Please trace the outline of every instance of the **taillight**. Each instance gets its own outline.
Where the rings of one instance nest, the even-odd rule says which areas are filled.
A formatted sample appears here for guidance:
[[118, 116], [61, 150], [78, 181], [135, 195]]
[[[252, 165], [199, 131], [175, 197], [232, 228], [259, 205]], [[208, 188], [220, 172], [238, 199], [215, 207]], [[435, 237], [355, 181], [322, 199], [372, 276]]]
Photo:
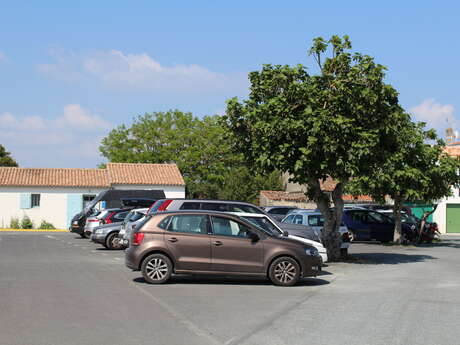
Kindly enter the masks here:
[[171, 204], [172, 200], [165, 200], [159, 207], [157, 211], [159, 212], [164, 211], [166, 211], [167, 207]]
[[99, 219], [91, 219], [89, 220], [87, 221], [89, 222], [99, 222]]
[[142, 232], [135, 232], [133, 238], [132, 245], [137, 246], [141, 244], [144, 238], [144, 233]]
[[105, 219], [105, 223], [107, 224], [111, 224], [112, 222], [112, 221], [111, 217], [117, 213], [115, 212], [111, 212]]

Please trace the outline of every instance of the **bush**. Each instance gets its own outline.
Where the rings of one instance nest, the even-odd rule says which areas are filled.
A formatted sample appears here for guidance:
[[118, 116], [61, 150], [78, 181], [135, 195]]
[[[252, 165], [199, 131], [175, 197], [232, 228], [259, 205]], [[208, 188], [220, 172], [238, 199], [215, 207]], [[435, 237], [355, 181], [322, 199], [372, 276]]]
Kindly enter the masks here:
[[12, 218], [10, 222], [10, 228], [13, 229], [18, 229], [20, 228], [19, 219], [17, 218]]
[[24, 216], [21, 221], [21, 228], [24, 229], [32, 229], [34, 227], [33, 223], [28, 216]]
[[54, 229], [56, 228], [52, 225], [54, 224], [49, 223], [44, 220], [42, 220], [41, 225], [40, 223], [39, 229]]

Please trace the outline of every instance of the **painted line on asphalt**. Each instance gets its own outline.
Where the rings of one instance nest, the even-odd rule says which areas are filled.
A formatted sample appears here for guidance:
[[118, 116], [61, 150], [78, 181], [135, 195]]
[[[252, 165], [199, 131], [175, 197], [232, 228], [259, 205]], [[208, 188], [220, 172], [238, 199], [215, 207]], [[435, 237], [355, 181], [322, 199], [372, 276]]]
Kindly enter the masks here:
[[1, 230], [0, 228], [0, 232], [68, 232], [68, 230], [60, 229], [6, 229], [2, 228]]
[[177, 311], [172, 307], [166, 303], [162, 300], [154, 296], [144, 289], [131, 281], [129, 282], [138, 289], [142, 293], [147, 297], [159, 305], [171, 314], [175, 318], [181, 323], [186, 326], [189, 330], [197, 336], [205, 339], [209, 344], [216, 345], [223, 345], [223, 343], [214, 337], [206, 331], [200, 328], [182, 314]]

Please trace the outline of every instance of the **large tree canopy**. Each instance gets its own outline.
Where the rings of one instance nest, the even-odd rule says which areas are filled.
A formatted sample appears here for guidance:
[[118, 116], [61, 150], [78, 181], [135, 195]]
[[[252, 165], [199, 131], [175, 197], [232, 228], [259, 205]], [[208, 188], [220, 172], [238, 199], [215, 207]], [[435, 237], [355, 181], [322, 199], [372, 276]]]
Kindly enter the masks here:
[[[384, 67], [374, 62], [371, 56], [349, 52], [351, 44], [347, 36], [341, 38], [334, 36], [328, 41], [318, 37], [309, 52], [315, 59], [320, 69], [320, 74], [310, 75], [304, 66], [264, 65], [261, 71], [251, 72], [249, 78], [251, 84], [249, 98], [241, 103], [236, 98], [229, 100], [227, 106], [226, 125], [233, 134], [235, 149], [244, 153], [246, 158], [264, 171], [276, 169], [290, 174], [294, 182], [308, 185], [308, 196], [315, 201], [325, 218], [323, 237], [331, 261], [340, 258], [340, 241], [338, 230], [343, 210], [342, 190], [351, 178], [366, 175], [393, 150], [396, 125], [400, 120], [401, 114], [396, 91], [384, 81]], [[320, 181], [330, 176], [338, 182], [332, 194], [334, 209], [329, 195], [320, 190]], [[330, 51], [330, 57], [324, 56]]]
[[11, 157], [10, 152], [7, 152], [5, 148], [5, 147], [0, 144], [0, 166], [15, 167], [19, 166], [18, 165], [16, 161]]
[[111, 131], [107, 137], [102, 140], [100, 151], [110, 162], [171, 163], [176, 163], [183, 175], [186, 182], [187, 195], [191, 197], [224, 198], [251, 201], [255, 201], [258, 192], [257, 188], [270, 189], [277, 189], [281, 188], [279, 174], [275, 172], [262, 177], [254, 173], [244, 165], [243, 156], [239, 153], [234, 153], [226, 139], [225, 130], [221, 123], [219, 116], [211, 116], [200, 119], [190, 114], [175, 110], [164, 112], [157, 112], [137, 117], [130, 127], [123, 125]]
[[406, 120], [399, 123], [398, 134], [395, 138], [395, 150], [384, 162], [373, 169], [371, 173], [366, 176], [360, 176], [354, 179], [348, 187], [353, 194], [369, 194], [376, 200], [383, 202], [388, 195], [394, 202], [395, 232], [395, 242], [399, 242], [401, 237], [401, 209], [404, 202], [423, 202], [432, 203], [452, 194], [452, 187], [458, 187], [460, 180], [459, 173], [460, 163], [458, 159], [450, 157], [442, 151], [445, 146], [443, 141], [438, 139], [434, 130], [425, 130], [425, 123], [412, 123], [406, 114]]

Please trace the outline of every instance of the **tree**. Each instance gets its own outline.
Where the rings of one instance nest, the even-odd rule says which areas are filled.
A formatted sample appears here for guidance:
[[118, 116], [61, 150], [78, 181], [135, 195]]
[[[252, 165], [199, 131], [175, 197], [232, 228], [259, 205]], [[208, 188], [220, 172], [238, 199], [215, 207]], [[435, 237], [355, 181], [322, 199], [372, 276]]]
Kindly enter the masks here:
[[4, 146], [0, 145], [0, 166], [15, 167], [19, 166], [18, 165], [16, 161], [10, 156], [10, 152], [7, 152]]
[[[255, 182], [262, 178], [251, 172], [245, 167], [242, 154], [233, 152], [230, 145], [226, 139], [225, 131], [219, 116], [208, 116], [200, 119], [190, 114], [176, 110], [164, 112], [157, 112], [137, 117], [130, 127], [122, 125], [114, 129], [101, 142], [100, 151], [110, 162], [151, 163], [176, 163], [184, 177], [186, 184], [186, 189], [188, 197], [210, 198], [225, 197], [247, 201], [254, 201], [254, 196], [259, 185]], [[268, 187], [277, 188], [281, 183], [269, 185]]]
[[[393, 211], [395, 222], [394, 242], [399, 243], [402, 235], [401, 212], [404, 202], [434, 202], [452, 194], [451, 188], [459, 185], [460, 181], [458, 171], [460, 167], [459, 160], [448, 156], [443, 153], [444, 142], [438, 139], [434, 130], [425, 130], [425, 123], [411, 123], [409, 114], [405, 114], [405, 120], [397, 124], [399, 134], [395, 137], [393, 154], [389, 155], [385, 161], [375, 167], [369, 175], [355, 178], [349, 185], [349, 191], [353, 194], [369, 194], [376, 200], [383, 203], [388, 195], [394, 202]], [[431, 213], [427, 213], [423, 218], [420, 230], [423, 229], [427, 216]]]
[[[309, 75], [303, 65], [292, 66], [284, 65], [264, 65], [261, 71], [251, 72], [249, 78], [251, 84], [249, 98], [241, 103], [235, 97], [227, 102], [226, 124], [233, 137], [234, 149], [244, 153], [247, 160], [264, 172], [277, 170], [290, 173], [292, 182], [308, 185], [307, 197], [315, 201], [325, 219], [323, 238], [330, 260], [340, 260], [340, 237], [338, 231], [343, 211], [343, 190], [351, 178], [368, 174], [371, 167], [390, 153], [393, 143], [393, 127], [400, 119], [397, 91], [383, 82], [385, 67], [376, 63], [370, 56], [349, 52], [351, 44], [347, 36], [340, 38], [334, 35], [328, 42], [321, 38], [316, 38], [309, 52], [315, 59], [321, 71], [316, 75]], [[321, 190], [320, 183], [330, 175], [337, 183], [331, 195]], [[331, 57], [325, 57], [329, 48], [331, 52]]]

